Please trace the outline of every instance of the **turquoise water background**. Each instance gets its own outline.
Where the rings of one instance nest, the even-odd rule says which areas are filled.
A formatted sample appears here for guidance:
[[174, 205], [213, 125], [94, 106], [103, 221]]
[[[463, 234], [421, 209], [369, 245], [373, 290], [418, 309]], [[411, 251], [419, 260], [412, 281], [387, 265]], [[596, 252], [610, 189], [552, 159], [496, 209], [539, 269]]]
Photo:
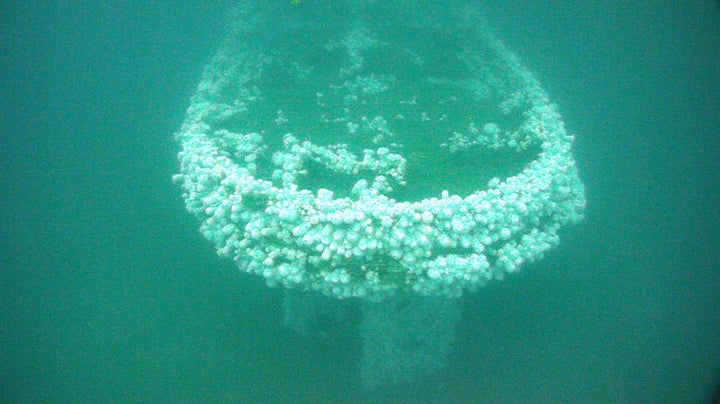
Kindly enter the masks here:
[[598, 4], [575, 0], [551, 2], [499, 1], [480, 5], [499, 36], [538, 78], [562, 111], [568, 130], [576, 135], [575, 156], [587, 189], [588, 207], [585, 222], [562, 231], [560, 247], [520, 273], [463, 298], [457, 344], [444, 371], [410, 386], [368, 392], [361, 390], [354, 370], [360, 343], [356, 335], [341, 335], [330, 343], [312, 344], [282, 327], [282, 294], [254, 277], [234, 273], [231, 262], [219, 259], [198, 231], [170, 177], [177, 169], [173, 133], [178, 127], [203, 69], [224, 35], [224, 19], [232, 2], [146, 1], [135, 2], [37, 1], [5, 3], [0, 21], [0, 281], [0, 402], [700, 402], [709, 398], [720, 377], [720, 238], [720, 5], [710, 1], [638, 1]]

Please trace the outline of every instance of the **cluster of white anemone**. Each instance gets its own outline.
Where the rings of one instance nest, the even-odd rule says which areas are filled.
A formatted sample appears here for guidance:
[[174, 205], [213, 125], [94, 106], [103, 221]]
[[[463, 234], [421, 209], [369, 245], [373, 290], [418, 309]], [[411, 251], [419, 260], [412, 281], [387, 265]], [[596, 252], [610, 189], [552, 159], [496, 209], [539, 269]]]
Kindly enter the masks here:
[[[558, 229], [582, 218], [584, 196], [571, 153], [572, 138], [565, 133], [562, 120], [534, 79], [510, 56], [506, 60], [523, 86], [521, 96], [528, 108], [513, 135], [522, 134], [522, 140], [541, 145], [539, 154], [516, 175], [488, 182], [487, 187], [462, 197], [443, 190], [439, 195], [414, 202], [397, 201], [386, 194], [405, 183], [407, 157], [382, 145], [356, 152], [340, 143], [328, 146], [301, 139], [288, 132], [277, 149], [269, 151], [267, 141], [260, 133], [236, 133], [219, 124], [244, 111], [257, 97], [257, 89], [241, 90], [233, 104], [216, 101], [216, 95], [227, 85], [223, 63], [210, 64], [177, 137], [183, 147], [179, 155], [182, 170], [174, 179], [183, 186], [187, 209], [202, 221], [201, 232], [212, 242], [220, 255], [232, 258], [242, 270], [263, 276], [270, 285], [313, 290], [340, 298], [356, 297], [378, 299], [401, 291], [452, 297], [518, 270], [525, 263], [535, 261], [559, 242]], [[357, 177], [349, 195], [339, 196], [327, 188], [310, 189], [299, 186], [297, 179], [307, 173], [307, 162], [315, 162], [334, 172]], [[452, 151], [478, 144], [496, 148], [499, 130], [497, 125], [488, 121], [473, 139], [458, 135], [447, 140]], [[260, 173], [257, 162], [264, 155], [273, 169]], [[386, 85], [373, 75], [355, 82], [372, 82], [381, 87]], [[348, 121], [348, 132], [355, 133], [359, 125]], [[360, 178], [359, 172], [372, 173], [372, 179]]]

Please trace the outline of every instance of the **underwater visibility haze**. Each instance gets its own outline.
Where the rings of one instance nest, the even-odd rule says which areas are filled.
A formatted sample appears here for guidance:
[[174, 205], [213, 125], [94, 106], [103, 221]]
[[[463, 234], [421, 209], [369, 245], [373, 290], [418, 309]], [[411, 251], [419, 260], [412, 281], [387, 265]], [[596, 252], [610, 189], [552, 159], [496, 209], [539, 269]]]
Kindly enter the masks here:
[[[4, 90], [18, 102], [4, 107], [5, 132], [25, 135], [4, 139], [4, 197], [3, 342], [1, 399], [12, 402], [638, 402], [680, 402], [707, 399], [720, 372], [720, 285], [717, 216], [720, 89], [720, 35], [709, 28], [718, 16], [692, 23], [701, 6], [667, 10], [645, 5], [627, 5], [612, 10], [567, 0], [558, 5], [517, 4], [419, 0], [280, 0], [232, 2], [221, 6], [191, 3], [99, 6], [89, 3], [14, 5], [15, 19], [3, 28], [9, 55], [14, 55]], [[687, 35], [666, 27], [692, 27]]]

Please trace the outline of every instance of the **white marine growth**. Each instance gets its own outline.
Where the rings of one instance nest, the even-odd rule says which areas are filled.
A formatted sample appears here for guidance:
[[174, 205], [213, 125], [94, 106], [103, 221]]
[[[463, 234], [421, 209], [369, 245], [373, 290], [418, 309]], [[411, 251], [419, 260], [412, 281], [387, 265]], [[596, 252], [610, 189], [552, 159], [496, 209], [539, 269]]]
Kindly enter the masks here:
[[[231, 258], [241, 270], [263, 276], [269, 284], [315, 291], [340, 298], [356, 297], [378, 299], [403, 291], [427, 295], [454, 297], [518, 270], [525, 263], [534, 261], [559, 243], [558, 232], [565, 224], [581, 221], [585, 200], [571, 152], [572, 137], [567, 134], [560, 116], [536, 81], [501, 44], [489, 37], [484, 51], [503, 73], [472, 68], [479, 62], [468, 56], [464, 59], [475, 77], [461, 79], [429, 77], [417, 88], [462, 91], [470, 95], [436, 103], [452, 113], [462, 107], [486, 111], [454, 125], [433, 150], [449, 159], [467, 150], [519, 152], [536, 150], [518, 173], [493, 179], [463, 196], [441, 187], [435, 195], [400, 199], [392, 195], [408, 186], [409, 166], [424, 155], [412, 152], [413, 136], [396, 128], [405, 125], [446, 125], [454, 117], [437, 113], [420, 90], [415, 94], [403, 76], [390, 66], [384, 72], [371, 69], [368, 52], [375, 47], [391, 53], [391, 48], [361, 27], [354, 27], [339, 42], [330, 41], [317, 51], [342, 56], [343, 63], [320, 74], [318, 67], [289, 60], [282, 52], [230, 51], [228, 44], [207, 68], [176, 139], [180, 142], [180, 173], [173, 179], [182, 186], [187, 209], [202, 221], [201, 231], [221, 256]], [[422, 67], [422, 55], [407, 50], [397, 54]], [[426, 175], [441, 178], [430, 156]], [[301, 83], [285, 97], [277, 93], [289, 83]], [[501, 73], [506, 83], [500, 89], [491, 87]], [[270, 78], [284, 81], [272, 88]], [[338, 178], [349, 184], [335, 188]], [[388, 99], [374, 112], [371, 106]], [[299, 99], [305, 106], [294, 106]]]

